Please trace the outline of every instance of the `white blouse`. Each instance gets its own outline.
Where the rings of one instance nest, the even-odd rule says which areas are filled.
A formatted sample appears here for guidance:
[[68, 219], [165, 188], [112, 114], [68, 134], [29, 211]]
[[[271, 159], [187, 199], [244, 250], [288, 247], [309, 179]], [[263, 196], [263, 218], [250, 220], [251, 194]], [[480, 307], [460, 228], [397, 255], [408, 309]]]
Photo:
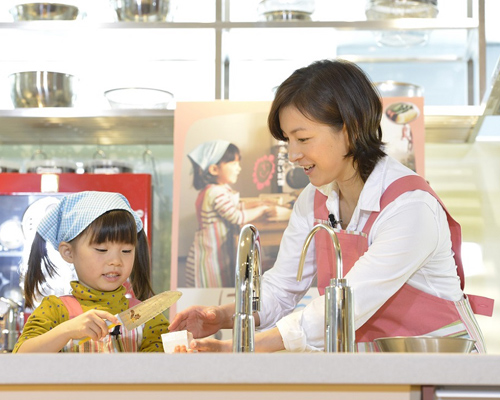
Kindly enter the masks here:
[[[368, 238], [369, 249], [355, 264], [346, 276], [354, 294], [355, 316], [355, 330], [361, 326], [394, 294], [406, 283], [422, 291], [447, 300], [457, 301], [463, 298], [451, 247], [450, 232], [445, 212], [437, 200], [427, 192], [416, 190], [402, 195], [384, 209], [374, 223]], [[290, 351], [311, 351], [323, 349], [324, 327], [324, 296], [318, 297], [300, 311], [292, 312], [311, 285], [316, 275], [314, 239], [310, 244], [305, 262], [302, 281], [296, 282], [299, 258], [305, 238], [314, 225], [314, 198], [316, 187], [309, 184], [297, 199], [287, 228], [284, 233], [277, 258], [273, 268], [263, 274], [261, 292], [260, 330], [265, 330], [276, 325], [281, 333], [286, 349]], [[372, 211], [380, 211], [380, 197], [390, 184], [399, 178], [415, 173], [391, 157], [384, 157], [376, 166], [364, 185], [356, 208], [346, 230], [361, 231]], [[339, 199], [336, 183], [317, 188], [328, 197], [326, 204], [329, 212], [339, 219]]]

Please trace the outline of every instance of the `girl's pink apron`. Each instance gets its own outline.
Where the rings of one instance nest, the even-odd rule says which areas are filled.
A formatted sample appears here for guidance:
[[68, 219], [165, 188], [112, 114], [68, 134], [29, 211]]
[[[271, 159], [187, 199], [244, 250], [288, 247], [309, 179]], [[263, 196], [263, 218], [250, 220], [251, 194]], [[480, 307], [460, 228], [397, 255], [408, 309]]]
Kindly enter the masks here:
[[[142, 341], [143, 325], [133, 330], [129, 331], [120, 325], [120, 333], [119, 337], [109, 334], [104, 338], [98, 341], [90, 340], [80, 344], [76, 344], [71, 339], [66, 346], [62, 350], [62, 352], [87, 352], [98, 353], [129, 352], [138, 352]], [[68, 295], [59, 297], [68, 310], [69, 316], [69, 320], [83, 313], [80, 303], [73, 295]], [[134, 298], [129, 298], [129, 308], [141, 302]]]
[[[485, 352], [484, 340], [473, 313], [491, 316], [493, 311], [493, 300], [483, 297], [468, 295], [462, 300], [456, 302], [445, 300], [416, 289], [405, 283], [368, 321], [355, 332], [358, 351], [376, 351], [373, 340], [380, 337], [425, 335], [442, 336], [468, 336], [476, 340], [477, 352]], [[440, 200], [424, 179], [417, 175], [411, 175], [399, 179], [391, 184], [383, 194], [380, 203], [380, 211], [402, 194], [408, 191], [419, 190], [427, 191], [439, 201], [446, 213], [451, 232], [452, 248], [463, 291], [464, 285], [464, 277], [461, 256], [461, 226], [453, 220]], [[373, 224], [380, 212], [372, 212], [362, 232], [336, 230], [342, 252], [343, 274], [347, 273], [368, 248], [368, 235]], [[324, 289], [334, 277], [336, 270], [331, 239], [326, 232], [322, 231], [315, 234], [318, 286], [320, 294], [324, 294]], [[327, 197], [317, 190], [315, 195], [314, 206], [315, 223], [328, 223]], [[354, 302], [357, 295], [354, 291]]]

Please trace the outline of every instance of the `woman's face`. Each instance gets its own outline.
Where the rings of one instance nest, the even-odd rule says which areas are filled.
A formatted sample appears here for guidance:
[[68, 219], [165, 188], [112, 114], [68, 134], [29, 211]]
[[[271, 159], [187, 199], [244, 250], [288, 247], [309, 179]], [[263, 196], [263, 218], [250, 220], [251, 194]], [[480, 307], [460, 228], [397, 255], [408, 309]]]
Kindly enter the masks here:
[[87, 234], [85, 233], [67, 245], [66, 251], [60, 249], [61, 254], [66, 261], [73, 263], [80, 283], [88, 287], [101, 291], [113, 291], [125, 283], [132, 271], [134, 263], [135, 253], [135, 247], [131, 244], [112, 242], [108, 242], [97, 244], [89, 242]]
[[355, 173], [351, 158], [343, 158], [348, 151], [348, 142], [347, 133], [344, 129], [340, 131], [336, 131], [330, 126], [313, 121], [307, 118], [296, 108], [292, 106], [286, 106], [280, 112], [280, 126], [288, 140], [289, 160], [297, 164], [304, 169], [305, 174], [309, 177], [311, 183], [317, 187], [336, 181], [339, 184], [352, 178]]

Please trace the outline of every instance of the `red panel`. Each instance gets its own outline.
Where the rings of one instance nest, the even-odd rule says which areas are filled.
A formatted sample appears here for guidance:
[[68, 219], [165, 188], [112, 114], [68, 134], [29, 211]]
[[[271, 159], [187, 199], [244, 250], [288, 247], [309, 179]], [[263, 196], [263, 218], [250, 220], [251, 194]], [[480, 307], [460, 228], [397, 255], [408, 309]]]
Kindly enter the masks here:
[[[122, 193], [129, 201], [134, 210], [143, 211], [142, 220], [151, 246], [152, 234], [152, 196], [151, 175], [147, 174], [138, 174], [128, 173], [107, 175], [105, 174], [82, 174], [65, 173], [59, 174], [59, 193], [71, 193], [90, 190], [93, 191], [104, 191]], [[10, 195], [32, 193], [41, 193], [41, 174], [31, 173], [0, 173], [0, 195]]]
[[18, 193], [39, 193], [41, 189], [41, 175], [33, 173], [28, 173], [24, 174], [18, 173], [0, 173], [0, 195], [6, 195]]

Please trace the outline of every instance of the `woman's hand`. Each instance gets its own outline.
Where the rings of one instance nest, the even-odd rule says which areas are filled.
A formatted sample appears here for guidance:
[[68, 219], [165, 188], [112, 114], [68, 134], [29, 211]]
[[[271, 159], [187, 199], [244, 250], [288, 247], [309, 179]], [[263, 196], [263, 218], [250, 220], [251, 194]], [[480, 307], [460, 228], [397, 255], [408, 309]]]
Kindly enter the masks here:
[[186, 330], [192, 333], [194, 338], [201, 338], [209, 336], [216, 333], [221, 329], [231, 327], [231, 318], [227, 316], [229, 312], [232, 317], [232, 310], [226, 310], [222, 307], [213, 306], [209, 307], [199, 306], [192, 306], [178, 313], [170, 324], [169, 329], [172, 332], [177, 331]]
[[190, 342], [190, 347], [188, 350], [185, 345], [176, 346], [173, 353], [182, 353], [205, 352], [232, 352], [232, 340], [225, 340], [223, 341], [215, 339], [209, 338], [205, 339], [194, 340]]
[[[183, 345], [174, 347], [174, 353], [212, 352], [232, 352], [232, 340], [219, 340], [211, 338], [193, 340], [189, 343], [190, 349]], [[273, 352], [285, 350], [285, 347], [279, 330], [276, 327], [262, 332], [257, 332], [255, 335], [255, 352]]]
[[211, 338], [207, 338], [205, 339], [193, 340], [190, 344], [191, 350], [199, 352], [232, 352], [232, 340], [219, 340]]

